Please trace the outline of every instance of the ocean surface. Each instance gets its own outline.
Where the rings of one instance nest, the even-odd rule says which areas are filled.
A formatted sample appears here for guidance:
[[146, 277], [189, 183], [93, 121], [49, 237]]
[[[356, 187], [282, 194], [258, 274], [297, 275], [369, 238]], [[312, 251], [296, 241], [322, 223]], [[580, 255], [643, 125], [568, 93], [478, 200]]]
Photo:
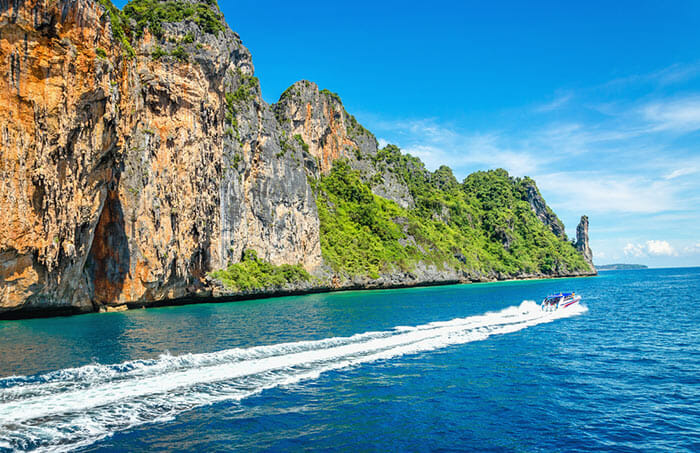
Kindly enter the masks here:
[[[66, 318], [0, 322], [0, 451], [27, 450], [54, 451], [284, 451], [306, 449], [329, 451], [700, 451], [700, 268], [601, 272], [600, 277], [326, 294], [222, 304], [208, 304]], [[571, 290], [583, 296], [583, 306], [552, 315], [543, 314], [534, 301], [559, 290]]]

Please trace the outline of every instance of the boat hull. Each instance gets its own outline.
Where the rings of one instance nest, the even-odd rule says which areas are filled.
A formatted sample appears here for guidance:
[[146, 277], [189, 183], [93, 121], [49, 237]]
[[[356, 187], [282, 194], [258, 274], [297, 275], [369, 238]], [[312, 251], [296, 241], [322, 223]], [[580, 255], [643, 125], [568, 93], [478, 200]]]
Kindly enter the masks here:
[[577, 304], [581, 301], [581, 296], [573, 296], [575, 297], [563, 299], [555, 304], [549, 304], [543, 303], [541, 306], [542, 310], [548, 312], [553, 312], [559, 310], [568, 308]]

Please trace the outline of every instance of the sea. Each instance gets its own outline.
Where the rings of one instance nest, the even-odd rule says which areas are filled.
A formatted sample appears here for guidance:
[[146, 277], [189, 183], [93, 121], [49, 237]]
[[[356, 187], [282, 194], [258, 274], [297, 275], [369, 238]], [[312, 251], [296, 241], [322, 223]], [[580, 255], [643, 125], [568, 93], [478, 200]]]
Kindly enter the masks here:
[[[149, 451], [398, 451], [575, 452], [700, 451], [700, 267], [600, 272], [598, 277], [476, 284], [393, 290], [345, 292], [230, 303], [214, 303], [62, 318], [0, 322], [0, 451], [118, 452]], [[571, 290], [582, 296], [582, 305], [551, 314], [541, 312], [538, 304], [547, 294]]]

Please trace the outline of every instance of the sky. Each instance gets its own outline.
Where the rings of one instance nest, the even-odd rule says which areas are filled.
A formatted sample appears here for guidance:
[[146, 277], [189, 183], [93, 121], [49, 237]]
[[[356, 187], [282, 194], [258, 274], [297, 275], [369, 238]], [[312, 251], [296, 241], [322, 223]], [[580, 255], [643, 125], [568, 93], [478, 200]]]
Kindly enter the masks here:
[[449, 164], [459, 179], [474, 171], [502, 167], [515, 176], [533, 176], [547, 202], [563, 220], [571, 237], [582, 214], [589, 215], [591, 244], [596, 264], [637, 263], [655, 267], [700, 266], [700, 31], [700, 1], [597, 1], [575, 2], [547, 1], [373, 1], [335, 2], [308, 0], [301, 2], [248, 0], [218, 1], [229, 24], [251, 51], [265, 100], [271, 103], [293, 82], [306, 78], [340, 95], [347, 109], [383, 143], [393, 143], [423, 160], [430, 169]]

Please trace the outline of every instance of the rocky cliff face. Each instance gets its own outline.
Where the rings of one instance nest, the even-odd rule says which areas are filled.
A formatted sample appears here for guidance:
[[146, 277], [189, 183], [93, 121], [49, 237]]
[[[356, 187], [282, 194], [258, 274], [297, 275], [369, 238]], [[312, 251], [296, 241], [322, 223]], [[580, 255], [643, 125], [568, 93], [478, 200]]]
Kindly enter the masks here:
[[[157, 23], [136, 7], [124, 16], [106, 0], [0, 0], [0, 130], [2, 143], [0, 158], [0, 316], [87, 312], [131, 303], [143, 304], [188, 297], [206, 297], [216, 290], [206, 273], [241, 259], [244, 249], [256, 250], [259, 257], [273, 264], [300, 264], [326, 279], [319, 237], [320, 229], [314, 192], [308, 182], [328, 172], [336, 159], [345, 158], [372, 187], [374, 193], [409, 208], [415, 203], [405, 183], [377, 158], [377, 140], [346, 112], [337, 96], [306, 81], [295, 83], [273, 107], [262, 100], [250, 53], [226, 25], [215, 1], [179, 0], [195, 11]], [[556, 231], [560, 224], [536, 195], [531, 204]], [[417, 282], [455, 278], [428, 271], [419, 274]]]
[[[321, 261], [314, 199], [305, 174], [315, 169], [315, 163], [303, 155], [300, 146], [286, 140], [270, 108], [262, 100], [249, 53], [228, 26], [213, 34], [191, 21], [164, 24], [158, 38], [146, 29], [140, 39], [132, 42], [134, 55], [128, 59], [112, 28], [109, 13], [95, 0], [44, 2], [0, 2], [0, 68], [5, 86], [0, 91], [0, 122], [2, 126], [2, 186], [0, 204], [6, 214], [0, 220], [0, 309], [88, 311], [107, 305], [209, 294], [203, 283], [207, 272], [239, 258], [245, 248], [254, 248], [271, 263], [300, 262], [311, 269]], [[211, 12], [220, 16], [216, 5]]]
[[289, 135], [308, 147], [308, 152], [317, 160], [321, 173], [328, 173], [335, 161], [342, 158], [347, 160], [352, 167], [361, 171], [364, 180], [372, 183], [373, 193], [396, 202], [403, 207], [412, 207], [414, 203], [406, 185], [390, 171], [387, 166], [378, 166], [374, 163], [378, 150], [378, 144], [375, 136], [361, 126], [354, 117], [346, 112], [339, 96], [326, 90], [320, 90], [314, 82], [300, 81], [293, 85], [283, 93], [279, 101], [273, 107], [280, 124]]
[[529, 180], [525, 183], [527, 199], [533, 211], [536, 215], [545, 225], [549, 226], [552, 232], [559, 238], [566, 240], [566, 234], [564, 226], [560, 219], [556, 215], [546, 204], [533, 181]]
[[120, 58], [111, 52], [110, 59], [98, 57], [96, 48], [115, 50], [108, 21], [103, 20], [104, 9], [94, 1], [46, 2], [36, 0], [21, 2], [0, 1], [0, 71], [3, 75], [0, 92], [0, 126], [2, 130], [2, 146], [0, 150], [0, 204], [3, 214], [0, 218], [0, 306], [5, 310], [26, 307], [42, 308], [65, 305], [81, 310], [91, 309], [91, 288], [83, 274], [96, 229], [110, 191], [116, 190], [117, 172], [114, 164], [120, 152], [119, 125], [120, 96], [117, 90]]

